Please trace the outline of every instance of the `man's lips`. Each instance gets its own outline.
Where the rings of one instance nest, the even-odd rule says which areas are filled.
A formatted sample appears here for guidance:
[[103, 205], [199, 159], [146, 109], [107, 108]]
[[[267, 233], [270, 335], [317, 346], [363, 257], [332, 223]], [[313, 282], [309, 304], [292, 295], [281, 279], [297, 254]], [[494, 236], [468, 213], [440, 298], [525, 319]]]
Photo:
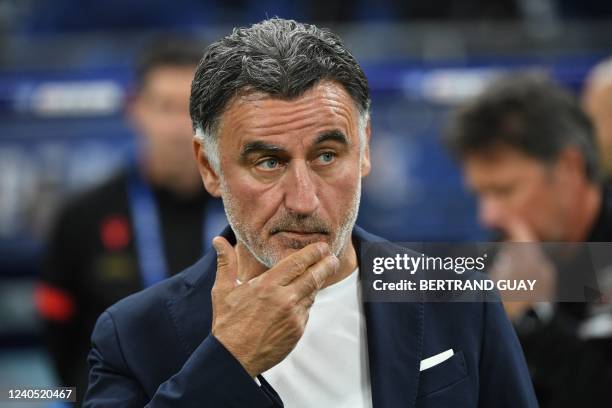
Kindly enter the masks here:
[[283, 237], [290, 239], [296, 239], [301, 240], [306, 239], [310, 240], [318, 236], [319, 237], [327, 235], [327, 231], [317, 230], [283, 230], [279, 231], [274, 231], [272, 235], [276, 235], [278, 234]]
[[273, 234], [283, 234], [296, 236], [300, 236], [321, 235], [327, 235], [327, 233], [323, 231], [310, 231], [290, 230], [284, 230], [276, 232]]

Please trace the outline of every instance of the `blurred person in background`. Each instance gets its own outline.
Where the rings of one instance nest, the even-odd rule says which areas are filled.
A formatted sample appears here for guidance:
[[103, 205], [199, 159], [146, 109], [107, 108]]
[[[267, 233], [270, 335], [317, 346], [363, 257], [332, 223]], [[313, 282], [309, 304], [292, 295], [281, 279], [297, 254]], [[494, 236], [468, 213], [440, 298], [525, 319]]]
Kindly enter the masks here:
[[612, 58], [609, 58], [594, 67], [587, 77], [585, 89], [583, 93], [583, 107], [589, 115], [594, 125], [598, 142], [600, 149], [600, 158], [605, 179], [612, 180]]
[[107, 307], [126, 296], [176, 273], [195, 262], [204, 252], [205, 245], [225, 221], [220, 201], [209, 196], [203, 188], [193, 156], [189, 101], [191, 82], [202, 51], [194, 42], [167, 38], [151, 42], [140, 57], [136, 72], [135, 89], [126, 109], [127, 118], [137, 134], [137, 157], [129, 165], [107, 181], [69, 202], [60, 212], [50, 236], [41, 282], [36, 292], [37, 307], [46, 324], [46, 339], [49, 351], [57, 369], [60, 385], [76, 386], [79, 399], [85, 391], [88, 371], [86, 360], [91, 332], [97, 318]]
[[[450, 149], [461, 161], [467, 185], [476, 193], [479, 204], [479, 219], [484, 226], [500, 234], [507, 242], [589, 242], [612, 241], [612, 189], [599, 181], [598, 155], [592, 125], [574, 97], [566, 92], [544, 76], [531, 73], [521, 73], [503, 77], [492, 84], [480, 95], [456, 111], [447, 140]], [[584, 330], [589, 325], [591, 303], [538, 303], [526, 301], [506, 301], [505, 308], [514, 323], [524, 350], [541, 407], [563, 407], [594, 406], [612, 399], [612, 337], [592, 334]], [[552, 288], [558, 290], [561, 272], [551, 270], [540, 277]], [[511, 259], [516, 277], [524, 272], [526, 259]]]

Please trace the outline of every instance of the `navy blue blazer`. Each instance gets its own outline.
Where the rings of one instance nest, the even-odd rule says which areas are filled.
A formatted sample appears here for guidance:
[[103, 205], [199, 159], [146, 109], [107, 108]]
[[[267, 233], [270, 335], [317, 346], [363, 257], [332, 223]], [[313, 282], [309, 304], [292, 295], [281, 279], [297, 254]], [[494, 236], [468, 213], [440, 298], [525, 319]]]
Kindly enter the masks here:
[[[240, 364], [211, 333], [211, 289], [214, 283], [216, 270], [216, 255], [213, 250], [187, 270], [159, 284], [124, 299], [111, 307], [100, 316], [92, 335], [92, 348], [88, 359], [90, 366], [89, 384], [84, 403], [84, 407], [235, 407], [246, 408], [283, 407], [281, 396], [260, 376], [261, 387], [250, 377]], [[484, 407], [507, 408], [538, 407], [520, 345], [500, 303], [365, 302], [364, 306], [373, 404], [374, 408], [419, 407]], [[451, 348], [455, 351], [453, 357], [420, 373], [420, 361]], [[355, 226], [352, 241], [358, 249], [363, 242], [379, 242], [383, 240]], [[229, 227], [224, 233], [225, 237], [236, 242]]]

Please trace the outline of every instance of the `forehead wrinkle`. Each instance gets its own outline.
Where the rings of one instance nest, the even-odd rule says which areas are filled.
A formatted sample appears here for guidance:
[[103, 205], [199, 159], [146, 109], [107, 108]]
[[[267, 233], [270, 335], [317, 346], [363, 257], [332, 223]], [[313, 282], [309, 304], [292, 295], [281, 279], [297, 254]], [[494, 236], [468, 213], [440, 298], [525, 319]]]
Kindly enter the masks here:
[[256, 117], [252, 128], [254, 130], [265, 129], [271, 127], [277, 127], [289, 125], [295, 122], [303, 121], [321, 116], [320, 109], [318, 106], [307, 105], [302, 107], [298, 107], [294, 109], [289, 110], [281, 108], [271, 108], [266, 111], [264, 107], [261, 109], [267, 113], [259, 117]]
[[257, 134], [265, 136], [271, 136], [303, 131], [309, 131], [313, 133], [318, 133], [322, 129], [337, 129], [345, 133], [351, 131], [350, 126], [350, 121], [346, 117], [334, 114], [330, 112], [321, 113], [312, 111], [298, 117], [290, 116], [280, 122], [268, 122], [264, 121], [253, 126], [248, 129], [248, 134]]
[[329, 93], [323, 95], [306, 95], [295, 100], [288, 101], [279, 99], [268, 98], [264, 100], [258, 100], [250, 104], [254, 108], [250, 111], [255, 115], [263, 111], [266, 113], [261, 116], [264, 123], [269, 117], [280, 118], [274, 125], [281, 125], [298, 120], [303, 117], [310, 117], [314, 113], [318, 111], [331, 115], [350, 116], [350, 108], [340, 97]]

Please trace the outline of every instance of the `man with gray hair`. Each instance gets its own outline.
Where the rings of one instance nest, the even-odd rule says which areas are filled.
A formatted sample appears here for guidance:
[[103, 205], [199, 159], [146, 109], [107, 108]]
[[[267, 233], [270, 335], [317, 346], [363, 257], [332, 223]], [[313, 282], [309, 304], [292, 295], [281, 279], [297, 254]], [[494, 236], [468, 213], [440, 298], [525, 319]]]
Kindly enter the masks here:
[[194, 149], [203, 182], [209, 194], [222, 198], [230, 226], [212, 242], [216, 249], [180, 275], [117, 303], [100, 316], [92, 337], [90, 382], [85, 405], [89, 407], [143, 406], [154, 407], [374, 407], [537, 407], [520, 347], [500, 303], [364, 302], [360, 284], [368, 268], [360, 266], [359, 252], [363, 244], [384, 241], [355, 226], [361, 192], [361, 179], [370, 172], [369, 90], [364, 72], [336, 35], [313, 26], [282, 19], [271, 19], [233, 32], [207, 48], [192, 85], [191, 112], [195, 132]]

